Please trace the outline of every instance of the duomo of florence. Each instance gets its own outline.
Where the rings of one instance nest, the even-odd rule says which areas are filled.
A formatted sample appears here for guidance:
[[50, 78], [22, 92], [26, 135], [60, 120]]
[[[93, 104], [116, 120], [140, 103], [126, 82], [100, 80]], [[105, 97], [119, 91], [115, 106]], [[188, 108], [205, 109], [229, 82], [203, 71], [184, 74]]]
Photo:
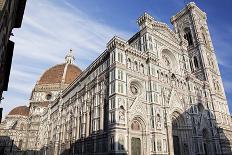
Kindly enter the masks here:
[[[8, 148], [13, 150], [13, 154], [38, 155], [56, 155], [60, 154], [85, 155], [231, 155], [232, 139], [232, 122], [214, 49], [207, 24], [207, 14], [197, 7], [195, 3], [191, 2], [171, 18], [172, 30], [168, 25], [157, 20], [147, 13], [139, 17], [137, 21], [139, 29], [128, 41], [115, 36], [107, 43], [105, 51], [84, 70], [75, 65], [74, 58], [71, 50], [66, 54], [64, 62], [53, 66], [42, 73], [36, 82], [27, 106], [16, 107], [10, 111], [0, 126], [0, 137], [10, 138], [14, 146]], [[8, 151], [0, 148], [1, 154]]]

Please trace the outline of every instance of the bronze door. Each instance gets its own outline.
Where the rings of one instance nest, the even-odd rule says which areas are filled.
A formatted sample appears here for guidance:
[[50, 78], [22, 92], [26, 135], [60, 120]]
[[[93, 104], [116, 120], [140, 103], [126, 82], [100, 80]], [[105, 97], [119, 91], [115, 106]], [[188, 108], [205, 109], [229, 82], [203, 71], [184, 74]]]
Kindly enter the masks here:
[[179, 137], [177, 136], [173, 136], [174, 152], [174, 154], [177, 155], [181, 155], [180, 150]]
[[132, 137], [131, 142], [131, 155], [141, 155], [141, 142], [140, 138], [138, 138]]

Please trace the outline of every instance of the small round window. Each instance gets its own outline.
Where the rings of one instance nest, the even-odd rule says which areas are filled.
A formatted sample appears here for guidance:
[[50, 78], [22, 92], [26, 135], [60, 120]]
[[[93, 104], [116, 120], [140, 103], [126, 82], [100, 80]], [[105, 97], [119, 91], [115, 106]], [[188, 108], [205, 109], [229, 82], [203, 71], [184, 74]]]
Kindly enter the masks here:
[[132, 82], [130, 85], [130, 90], [133, 95], [138, 95], [140, 92], [140, 88], [137, 83]]
[[46, 95], [46, 99], [49, 100], [52, 98], [52, 94], [49, 93]]

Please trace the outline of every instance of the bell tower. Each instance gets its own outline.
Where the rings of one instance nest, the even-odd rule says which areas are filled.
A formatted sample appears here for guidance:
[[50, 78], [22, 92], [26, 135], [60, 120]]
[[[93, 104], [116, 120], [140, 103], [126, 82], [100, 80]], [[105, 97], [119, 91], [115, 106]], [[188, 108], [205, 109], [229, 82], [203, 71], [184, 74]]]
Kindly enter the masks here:
[[171, 18], [171, 22], [174, 26], [174, 30], [179, 36], [182, 41], [185, 39], [188, 43], [188, 54], [190, 59], [190, 63], [192, 74], [197, 78], [202, 81], [207, 81], [211, 88], [212, 93], [226, 100], [225, 95], [224, 89], [215, 53], [211, 39], [206, 20], [207, 20], [206, 13], [199, 9], [194, 2], [190, 2], [184, 9]]
[[[173, 24], [175, 33], [179, 36], [180, 40], [182, 41], [188, 42], [187, 52], [189, 57], [191, 69], [191, 74], [193, 74], [196, 78], [200, 80], [204, 83], [206, 87], [204, 88], [207, 93], [208, 90], [208, 95], [205, 94], [208, 101], [204, 101], [208, 104], [212, 104], [212, 108], [208, 108], [212, 111], [214, 116], [209, 117], [216, 121], [216, 125], [217, 123], [218, 128], [223, 129], [218, 133], [221, 135], [227, 135], [226, 130], [230, 126], [229, 122], [230, 118], [230, 114], [228, 106], [220, 73], [216, 57], [215, 52], [211, 39], [207, 23], [207, 18], [206, 13], [199, 9], [194, 2], [191, 2], [183, 9], [170, 19], [172, 24]], [[226, 145], [221, 148], [226, 149]], [[221, 132], [224, 131], [225, 133]]]
[[[171, 19], [172, 24], [174, 25], [174, 29], [175, 31], [179, 36], [181, 40], [182, 41], [186, 40], [188, 43], [188, 52], [190, 60], [190, 65], [192, 73], [199, 79], [203, 81], [206, 80], [207, 76], [204, 70], [205, 66], [205, 62], [204, 60], [202, 51], [204, 50], [203, 47], [205, 47], [205, 42], [203, 41], [202, 32], [203, 29], [206, 33], [207, 28], [206, 19], [206, 14], [199, 9], [195, 4], [195, 3], [191, 2], [182, 10], [174, 16]], [[206, 41], [206, 36], [207, 38], [207, 45], [211, 43], [209, 43], [210, 38], [208, 35], [204, 35]], [[209, 50], [212, 51], [212, 49]]]

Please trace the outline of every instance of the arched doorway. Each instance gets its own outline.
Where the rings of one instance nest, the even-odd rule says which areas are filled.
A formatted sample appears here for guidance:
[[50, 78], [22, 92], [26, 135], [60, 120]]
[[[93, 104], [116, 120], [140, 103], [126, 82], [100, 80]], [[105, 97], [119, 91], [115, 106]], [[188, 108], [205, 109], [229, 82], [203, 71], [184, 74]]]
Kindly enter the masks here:
[[174, 112], [172, 116], [172, 129], [173, 143], [174, 155], [189, 155], [189, 148], [188, 144], [185, 140], [185, 135], [186, 131], [184, 130], [185, 122], [183, 116], [178, 113], [179, 112]]
[[202, 130], [203, 142], [204, 153], [205, 155], [209, 155], [212, 153], [209, 152], [210, 148], [210, 139], [209, 134], [207, 129], [204, 129]]
[[140, 119], [137, 118], [135, 119], [131, 122], [130, 131], [130, 155], [142, 155], [144, 154], [143, 149], [143, 137], [144, 139], [143, 134], [144, 136], [143, 131], [144, 130]]

